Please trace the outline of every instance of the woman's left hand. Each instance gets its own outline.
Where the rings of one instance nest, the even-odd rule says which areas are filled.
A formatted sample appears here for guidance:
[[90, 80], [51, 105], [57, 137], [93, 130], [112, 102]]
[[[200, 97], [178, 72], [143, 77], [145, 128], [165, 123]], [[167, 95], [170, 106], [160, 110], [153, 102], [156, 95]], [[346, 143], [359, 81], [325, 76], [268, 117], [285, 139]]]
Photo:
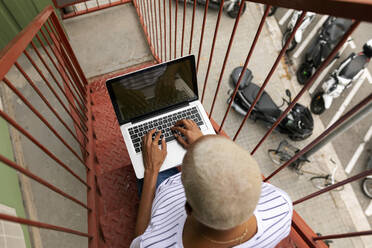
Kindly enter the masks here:
[[150, 173], [151, 174], [158, 174], [167, 154], [167, 146], [164, 138], [162, 138], [161, 143], [161, 150], [159, 147], [158, 143], [161, 135], [161, 131], [158, 131], [153, 141], [152, 137], [153, 135], [156, 131], [156, 129], [153, 129], [146, 134], [143, 139], [143, 153], [142, 151], [145, 170], [145, 175]]

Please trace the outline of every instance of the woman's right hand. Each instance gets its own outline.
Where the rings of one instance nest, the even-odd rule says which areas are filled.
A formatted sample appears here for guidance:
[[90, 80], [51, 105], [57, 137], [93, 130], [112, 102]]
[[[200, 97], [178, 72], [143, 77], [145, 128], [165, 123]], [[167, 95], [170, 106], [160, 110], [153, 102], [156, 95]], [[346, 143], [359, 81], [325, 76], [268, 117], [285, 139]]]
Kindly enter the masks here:
[[203, 135], [197, 124], [192, 120], [188, 119], [182, 119], [176, 123], [174, 127], [171, 128], [171, 130], [176, 131], [184, 135], [184, 138], [177, 134], [176, 133], [174, 134], [179, 143], [186, 149], [193, 143]]

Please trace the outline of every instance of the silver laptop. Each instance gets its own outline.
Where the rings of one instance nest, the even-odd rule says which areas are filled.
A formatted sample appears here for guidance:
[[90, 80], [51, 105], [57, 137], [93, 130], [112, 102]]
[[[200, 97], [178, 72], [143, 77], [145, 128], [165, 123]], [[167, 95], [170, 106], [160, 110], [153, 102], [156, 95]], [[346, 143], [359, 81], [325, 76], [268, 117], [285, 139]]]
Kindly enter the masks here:
[[161, 168], [161, 171], [177, 166], [181, 164], [186, 151], [176, 140], [171, 129], [179, 119], [190, 119], [195, 121], [201, 130], [203, 134], [216, 134], [203, 107], [199, 100], [194, 56], [191, 55], [177, 59], [143, 69], [108, 80], [106, 84], [120, 127], [135, 173], [137, 178], [144, 178], [144, 168], [142, 154], [142, 139], [147, 132], [155, 128], [161, 130], [167, 144], [167, 156], [164, 163]]

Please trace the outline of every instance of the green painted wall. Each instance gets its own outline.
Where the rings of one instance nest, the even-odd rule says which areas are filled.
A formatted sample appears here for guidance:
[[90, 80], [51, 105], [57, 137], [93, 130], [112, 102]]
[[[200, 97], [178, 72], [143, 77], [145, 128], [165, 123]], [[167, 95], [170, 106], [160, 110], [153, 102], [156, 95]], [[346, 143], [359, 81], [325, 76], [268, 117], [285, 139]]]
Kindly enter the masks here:
[[[2, 163], [0, 163], [0, 203], [13, 208], [16, 209], [17, 216], [20, 217], [26, 218], [23, 202], [22, 196], [19, 184], [17, 172], [13, 169]], [[0, 117], [0, 154], [14, 161], [12, 146], [7, 123], [2, 119]], [[29, 233], [26, 226], [22, 225], [22, 228], [24, 233], [25, 241], [27, 248], [31, 248]]]
[[0, 50], [6, 46], [17, 34], [31, 22], [34, 17], [48, 5], [52, 4], [52, 0], [0, 0]]

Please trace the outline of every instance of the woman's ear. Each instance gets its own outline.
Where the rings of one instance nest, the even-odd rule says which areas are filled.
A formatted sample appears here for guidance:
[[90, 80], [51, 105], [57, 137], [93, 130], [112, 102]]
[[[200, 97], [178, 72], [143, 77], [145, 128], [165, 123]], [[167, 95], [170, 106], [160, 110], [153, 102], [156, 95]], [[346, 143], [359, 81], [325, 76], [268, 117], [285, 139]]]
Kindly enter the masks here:
[[192, 213], [192, 208], [188, 203], [186, 200], [185, 207], [185, 208], [187, 215], [191, 215]]

